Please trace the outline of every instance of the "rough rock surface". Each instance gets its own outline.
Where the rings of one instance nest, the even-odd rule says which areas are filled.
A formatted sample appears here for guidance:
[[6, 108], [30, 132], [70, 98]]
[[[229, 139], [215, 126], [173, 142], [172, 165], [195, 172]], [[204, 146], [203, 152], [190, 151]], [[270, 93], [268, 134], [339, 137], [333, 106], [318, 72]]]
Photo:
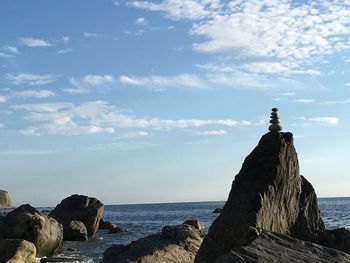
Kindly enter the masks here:
[[7, 191], [1, 190], [0, 191], [0, 208], [7, 208], [12, 207], [12, 202], [10, 197]]
[[98, 229], [99, 223], [103, 213], [104, 207], [100, 201], [95, 198], [90, 197], [82, 195], [75, 194], [62, 200], [61, 203], [56, 206], [54, 210], [51, 211], [49, 215], [54, 218], [59, 222], [62, 223], [66, 221], [70, 221], [74, 220], [83, 222], [87, 230], [89, 237], [94, 235]]
[[35, 257], [36, 255], [36, 249], [33, 243], [32, 243], [28, 241], [16, 239], [0, 239], [0, 262], [9, 263], [35, 263], [36, 261]]
[[173, 226], [166, 226], [162, 229], [162, 233], [160, 234], [151, 235], [133, 242], [126, 246], [122, 245], [113, 245], [104, 252], [104, 257], [101, 263], [148, 263], [162, 263], [167, 262], [169, 263], [174, 262], [188, 263], [193, 262], [196, 254], [202, 242], [204, 234], [204, 228], [203, 224], [195, 220], [189, 220], [182, 224]]
[[257, 233], [251, 229], [262, 229], [283, 234], [310, 241], [316, 241], [319, 233], [325, 230], [318, 208], [316, 195], [310, 183], [299, 174], [299, 167], [297, 155], [293, 143], [293, 137], [292, 133], [270, 132], [262, 137], [257, 147], [246, 158], [239, 173], [235, 177], [230, 194], [221, 214], [213, 223], [196, 257], [196, 262], [215, 262], [218, 256], [225, 254], [235, 248], [249, 244], [257, 237]]
[[101, 218], [100, 222], [99, 223], [99, 229], [102, 230], [109, 230], [109, 233], [115, 233], [126, 232], [121, 227], [115, 224], [108, 220]]
[[31, 242], [36, 246], [37, 257], [48, 256], [54, 255], [63, 251], [63, 227], [54, 219], [42, 214], [34, 208], [27, 204], [26, 205], [22, 205], [6, 215], [2, 224], [2, 236], [6, 239], [23, 239]]
[[253, 242], [246, 246], [243, 246], [235, 250], [232, 250], [224, 255], [219, 257], [214, 263], [240, 263], [244, 262], [255, 263], [269, 263], [273, 262], [280, 263], [297, 263], [301, 262], [306, 263], [346, 263], [350, 262], [350, 255], [340, 251], [318, 245], [314, 243], [298, 240], [282, 234], [278, 234], [270, 232], [263, 231]]
[[73, 220], [71, 221], [67, 221], [63, 222], [63, 239], [66, 241], [83, 241], [88, 239], [87, 229], [86, 228], [84, 224], [80, 221]]

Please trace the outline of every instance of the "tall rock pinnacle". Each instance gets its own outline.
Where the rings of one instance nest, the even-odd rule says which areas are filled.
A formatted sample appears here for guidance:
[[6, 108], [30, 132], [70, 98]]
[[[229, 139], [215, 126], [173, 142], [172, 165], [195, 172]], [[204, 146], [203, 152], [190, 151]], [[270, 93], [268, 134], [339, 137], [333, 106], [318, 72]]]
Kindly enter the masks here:
[[246, 158], [239, 173], [235, 177], [228, 199], [221, 214], [213, 223], [196, 257], [196, 262], [204, 263], [215, 262], [218, 257], [241, 246], [250, 244], [257, 236], [262, 229], [287, 235], [304, 240], [313, 241], [319, 232], [325, 229], [324, 225], [319, 212], [316, 195], [312, 186], [304, 177], [300, 176], [297, 154], [294, 147], [292, 133], [279, 132], [278, 111], [274, 108], [271, 115], [272, 131], [263, 136], [256, 147]]

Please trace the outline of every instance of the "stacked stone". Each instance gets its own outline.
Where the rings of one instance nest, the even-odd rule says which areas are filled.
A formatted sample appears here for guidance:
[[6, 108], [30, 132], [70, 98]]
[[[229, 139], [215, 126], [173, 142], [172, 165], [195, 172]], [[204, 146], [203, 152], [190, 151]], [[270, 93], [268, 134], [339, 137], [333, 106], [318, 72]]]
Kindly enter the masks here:
[[280, 124], [279, 117], [279, 113], [277, 108], [273, 108], [271, 114], [270, 118], [272, 119], [270, 121], [271, 125], [269, 127], [269, 131], [274, 132], [278, 132], [282, 130], [282, 126]]

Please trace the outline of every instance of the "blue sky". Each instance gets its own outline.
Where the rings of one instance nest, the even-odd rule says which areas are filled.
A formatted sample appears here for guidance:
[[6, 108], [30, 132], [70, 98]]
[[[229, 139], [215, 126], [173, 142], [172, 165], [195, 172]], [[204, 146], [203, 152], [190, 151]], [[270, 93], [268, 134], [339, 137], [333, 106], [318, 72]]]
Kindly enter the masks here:
[[226, 200], [234, 175], [238, 172], [245, 157], [255, 146], [262, 135], [267, 132], [270, 111], [272, 107], [279, 107], [284, 131], [293, 132], [301, 166], [301, 173], [315, 186], [318, 196], [349, 196], [348, 155], [350, 147], [350, 0], [327, 1], [187, 0], [132, 1], [92, 0], [33, 1], [3, 0], [0, 4], [0, 146], [1, 188], [9, 191], [15, 204], [28, 203], [38, 206], [54, 205], [67, 195], [78, 193], [95, 196], [107, 204], [216, 200]]

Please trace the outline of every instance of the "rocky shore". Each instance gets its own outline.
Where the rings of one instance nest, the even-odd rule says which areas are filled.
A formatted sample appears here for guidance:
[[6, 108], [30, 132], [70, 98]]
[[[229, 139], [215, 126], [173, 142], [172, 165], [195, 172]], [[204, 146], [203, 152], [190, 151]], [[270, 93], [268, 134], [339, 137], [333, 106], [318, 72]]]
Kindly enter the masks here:
[[[125, 245], [114, 244], [103, 253], [102, 263], [149, 263], [172, 262], [195, 263], [276, 262], [350, 262], [350, 231], [344, 228], [327, 230], [321, 217], [314, 188], [304, 176], [300, 175], [298, 157], [294, 146], [292, 134], [273, 130], [263, 136], [256, 147], [245, 159], [241, 169], [234, 179], [228, 199], [223, 208], [213, 211], [219, 215], [206, 233], [203, 224], [196, 220], [189, 220], [179, 225], [165, 226], [160, 233], [147, 236]], [[107, 229], [112, 233], [119, 233], [125, 231], [110, 221], [102, 219], [104, 205], [98, 199], [82, 195], [73, 195], [66, 198], [46, 215], [27, 204], [18, 207], [0, 218], [0, 262], [20, 263], [24, 262], [33, 263], [36, 257], [47, 257], [41, 262], [56, 262], [65, 259], [53, 257], [62, 253], [64, 241], [83, 241], [93, 237], [98, 229]]]

